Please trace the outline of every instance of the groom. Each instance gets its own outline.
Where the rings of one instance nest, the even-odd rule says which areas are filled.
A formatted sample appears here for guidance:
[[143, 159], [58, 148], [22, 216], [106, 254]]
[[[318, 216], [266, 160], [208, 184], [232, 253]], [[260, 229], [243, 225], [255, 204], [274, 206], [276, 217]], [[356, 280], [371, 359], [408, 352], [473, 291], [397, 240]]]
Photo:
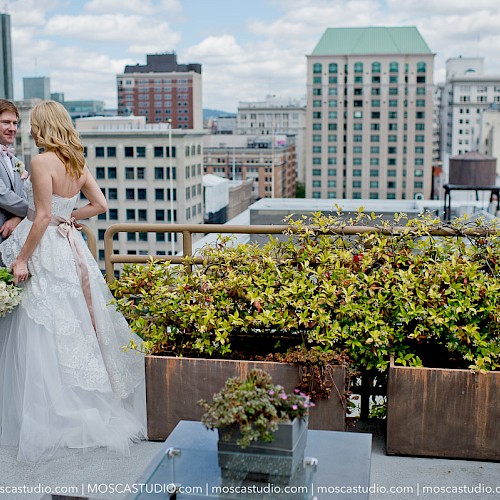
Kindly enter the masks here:
[[26, 215], [28, 206], [24, 189], [24, 183], [21, 177], [21, 170], [24, 170], [24, 164], [12, 154], [10, 148], [15, 140], [19, 119], [19, 113], [17, 107], [10, 101], [4, 99], [0, 99], [0, 242], [9, 237], [14, 229]]

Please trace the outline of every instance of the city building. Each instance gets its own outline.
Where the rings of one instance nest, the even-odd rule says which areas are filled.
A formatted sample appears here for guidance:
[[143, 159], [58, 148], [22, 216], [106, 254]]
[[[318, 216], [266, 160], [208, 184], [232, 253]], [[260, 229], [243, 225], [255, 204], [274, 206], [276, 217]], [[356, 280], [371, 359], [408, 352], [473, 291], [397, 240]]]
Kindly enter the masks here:
[[244, 181], [233, 181], [223, 178], [218, 175], [207, 174], [203, 176], [204, 197], [205, 203], [205, 223], [223, 224], [237, 216], [246, 210], [255, 201], [252, 194], [253, 180], [251, 178]]
[[11, 35], [11, 28], [10, 15], [6, 13], [0, 13], [0, 98], [13, 100], [14, 96], [13, 85], [12, 50]]
[[36, 145], [34, 140], [31, 135], [30, 116], [31, 111], [36, 104], [40, 102], [40, 99], [34, 98], [15, 102], [19, 112], [20, 117], [18, 131], [16, 135], [15, 150], [16, 155], [22, 158], [28, 171], [30, 171], [30, 166], [31, 160], [35, 155], [39, 153], [39, 149]]
[[[495, 104], [483, 111], [481, 122], [481, 135], [480, 133], [481, 142], [479, 147], [479, 151], [489, 156], [497, 159], [497, 169], [496, 174], [500, 179], [500, 105]], [[500, 186], [500, 180], [495, 183]]]
[[[147, 124], [145, 117], [97, 117], [76, 119], [76, 127], [85, 145], [87, 163], [108, 201], [109, 211], [87, 222], [98, 238], [98, 256], [100, 267], [104, 269], [104, 254], [103, 245], [104, 233], [108, 226], [115, 223], [133, 222], [142, 223], [203, 223], [204, 212], [202, 183], [203, 143], [203, 131], [169, 129], [169, 124]], [[128, 233], [119, 235], [114, 247], [118, 253], [134, 255], [167, 255], [180, 250], [182, 246], [181, 236], [161, 233]]]
[[252, 195], [254, 199], [269, 197], [274, 198], [290, 198], [295, 197], [295, 184], [296, 180], [295, 167], [295, 145], [286, 143], [286, 136], [215, 135], [207, 135], [204, 139], [204, 169], [206, 174], [215, 174], [227, 179], [236, 180], [254, 179]]
[[123, 116], [132, 115], [145, 116], [148, 123], [166, 123], [171, 120], [174, 129], [203, 129], [203, 120], [201, 79], [201, 64], [178, 64], [176, 53], [166, 53], [164, 54], [148, 54], [146, 65], [127, 65], [123, 73], [117, 75], [118, 109], [118, 115]]
[[307, 60], [306, 198], [400, 199], [429, 198], [431, 194], [433, 135], [433, 71], [434, 55], [415, 27], [369, 27], [365, 28], [328, 28]]
[[482, 140], [481, 133], [482, 114], [494, 104], [500, 104], [500, 74], [495, 75], [484, 73], [484, 58], [459, 58], [449, 58], [446, 63], [446, 80], [441, 101], [441, 158], [446, 169], [447, 162], [450, 157], [460, 155], [469, 151], [478, 151]]
[[282, 135], [286, 135], [290, 143], [295, 143], [296, 149], [296, 172], [298, 181], [304, 183], [305, 179], [305, 143], [306, 121], [306, 101], [285, 99], [267, 95], [265, 100], [260, 102], [238, 102], [236, 130], [238, 134]]
[[50, 77], [23, 77], [23, 95], [25, 100], [32, 99], [36, 98], [46, 100], [51, 98], [50, 85]]

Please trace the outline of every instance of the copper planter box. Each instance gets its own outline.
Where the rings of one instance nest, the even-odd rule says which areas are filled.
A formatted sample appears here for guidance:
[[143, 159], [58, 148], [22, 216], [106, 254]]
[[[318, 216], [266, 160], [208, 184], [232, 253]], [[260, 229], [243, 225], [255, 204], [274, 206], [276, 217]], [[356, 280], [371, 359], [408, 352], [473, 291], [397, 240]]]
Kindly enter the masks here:
[[389, 374], [387, 420], [387, 453], [392, 454], [500, 461], [500, 372], [475, 373], [468, 370], [402, 367], [391, 364]]
[[[287, 363], [181, 358], [161, 356], [146, 356], [146, 376], [148, 435], [149, 440], [164, 441], [180, 420], [200, 420], [204, 410], [197, 404], [200, 399], [211, 400], [214, 394], [222, 389], [227, 379], [236, 376], [246, 377], [248, 371], [254, 368], [263, 369], [271, 375], [274, 383], [282, 385], [287, 391], [292, 391], [299, 381], [299, 370], [296, 365]], [[330, 399], [316, 402], [316, 406], [311, 409], [309, 420], [309, 429], [345, 431], [346, 423], [345, 400], [341, 397], [345, 390], [345, 368], [341, 366], [332, 366], [333, 381], [334, 385]]]

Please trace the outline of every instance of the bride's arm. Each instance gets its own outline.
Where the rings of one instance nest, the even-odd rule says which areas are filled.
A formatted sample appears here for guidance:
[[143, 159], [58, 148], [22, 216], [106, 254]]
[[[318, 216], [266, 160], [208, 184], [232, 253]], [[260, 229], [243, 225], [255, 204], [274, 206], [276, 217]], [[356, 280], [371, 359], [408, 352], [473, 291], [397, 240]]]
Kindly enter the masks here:
[[51, 218], [52, 183], [51, 170], [48, 163], [47, 158], [42, 155], [35, 156], [31, 163], [31, 178], [36, 212], [34, 220], [25, 242], [19, 254], [12, 265], [12, 269], [15, 284], [28, 278], [28, 271], [27, 262], [30, 257], [38, 245], [50, 222]]
[[71, 215], [77, 220], [86, 219], [107, 211], [108, 208], [106, 200], [102, 192], [87, 167], [85, 167], [83, 175], [85, 176], [81, 190], [89, 202], [88, 204], [80, 208], [73, 210]]

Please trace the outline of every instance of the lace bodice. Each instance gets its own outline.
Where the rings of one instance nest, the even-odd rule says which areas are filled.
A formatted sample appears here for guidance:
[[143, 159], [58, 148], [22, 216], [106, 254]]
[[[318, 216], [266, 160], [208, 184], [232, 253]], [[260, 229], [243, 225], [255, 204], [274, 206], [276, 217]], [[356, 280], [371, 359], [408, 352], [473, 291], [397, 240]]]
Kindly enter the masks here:
[[[52, 216], [59, 216], [65, 219], [69, 219], [73, 210], [74, 210], [76, 202], [78, 198], [78, 194], [70, 198], [62, 197], [53, 193], [52, 198]], [[25, 188], [28, 198], [28, 205], [31, 210], [35, 210], [33, 191], [33, 187], [29, 178], [25, 182]]]

